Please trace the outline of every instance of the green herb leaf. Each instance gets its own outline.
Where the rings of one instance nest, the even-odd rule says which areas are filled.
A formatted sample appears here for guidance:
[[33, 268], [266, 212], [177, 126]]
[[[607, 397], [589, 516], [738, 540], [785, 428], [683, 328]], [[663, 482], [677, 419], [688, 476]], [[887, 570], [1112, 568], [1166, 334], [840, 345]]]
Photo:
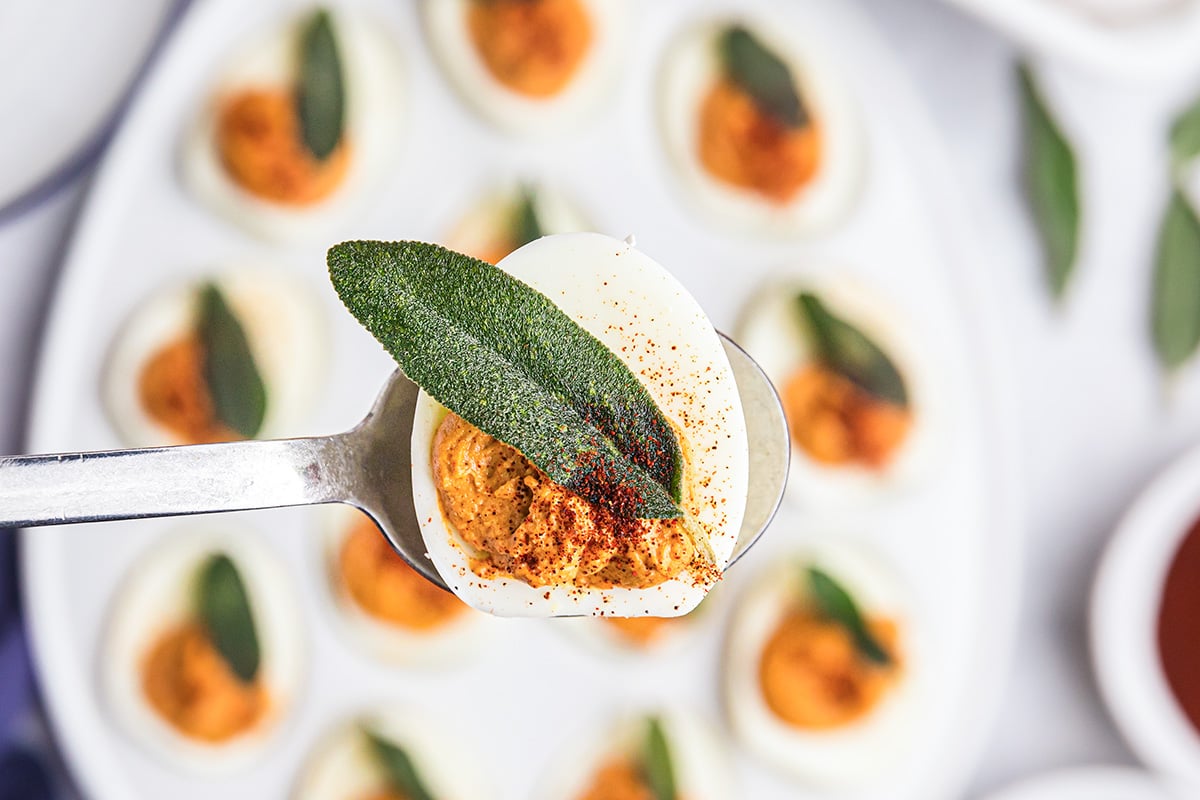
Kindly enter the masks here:
[[1026, 193], [1045, 247], [1049, 281], [1054, 295], [1059, 298], [1064, 292], [1076, 261], [1081, 213], [1076, 161], [1072, 148], [1045, 106], [1028, 67], [1022, 64], [1018, 70], [1025, 128], [1025, 153], [1024, 172]]
[[390, 790], [410, 800], [434, 800], [433, 794], [426, 788], [412, 760], [402, 748], [372, 731], [364, 729], [363, 733], [366, 737], [372, 756], [384, 774]]
[[1160, 361], [1168, 370], [1175, 370], [1191, 357], [1200, 343], [1200, 225], [1195, 212], [1182, 192], [1175, 189], [1160, 230], [1157, 249], [1152, 318], [1154, 344]]
[[813, 598], [821, 615], [843, 627], [852, 637], [860, 654], [869, 661], [886, 667], [892, 663], [892, 657], [871, 633], [856, 604], [847, 591], [830, 576], [819, 568], [811, 567], [807, 569], [808, 584]]
[[260, 666], [260, 650], [258, 637], [246, 589], [235, 565], [227, 555], [219, 554], [211, 557], [201, 568], [198, 584], [198, 607], [199, 617], [217, 650], [240, 680], [249, 684], [255, 680]]
[[817, 358], [826, 366], [878, 399], [902, 408], [907, 408], [909, 400], [905, 382], [899, 371], [883, 350], [856, 327], [831, 313], [816, 295], [810, 292], [802, 292], [798, 297], [801, 316], [811, 332]]
[[731, 80], [751, 96], [762, 111], [790, 128], [802, 128], [810, 123], [810, 116], [803, 102], [790, 70], [784, 62], [755, 38], [748, 29], [740, 25], [734, 25], [724, 31], [720, 39], [720, 51], [726, 73]]
[[537, 291], [490, 264], [423, 242], [359, 242], [338, 244], [327, 253], [332, 282], [347, 308], [381, 343], [411, 380], [474, 426], [519, 450], [554, 481], [623, 517], [677, 518], [682, 454], [672, 428], [636, 377], [612, 352]]
[[316, 12], [301, 34], [299, 80], [297, 86], [297, 107], [301, 125], [303, 140], [310, 152], [319, 160], [327, 158], [338, 146], [344, 132], [345, 102], [342, 66], [331, 16], [326, 9]]
[[546, 235], [538, 217], [535, 203], [536, 197], [534, 187], [526, 186], [521, 189], [514, 215], [512, 229], [512, 241], [515, 249], [521, 247]]
[[661, 720], [656, 717], [649, 717], [646, 721], [646, 730], [641, 751], [641, 769], [647, 785], [656, 800], [677, 800], [676, 779], [669, 746]]
[[1170, 141], [1173, 166], [1178, 170], [1184, 167], [1200, 155], [1200, 99], [1197, 99], [1191, 106], [1183, 111], [1173, 124], [1170, 136]]
[[215, 285], [209, 284], [201, 288], [199, 302], [198, 335], [205, 354], [204, 376], [213, 401], [217, 418], [235, 432], [247, 438], [257, 436], [265, 417], [267, 400], [266, 388], [250, 349], [244, 329]]

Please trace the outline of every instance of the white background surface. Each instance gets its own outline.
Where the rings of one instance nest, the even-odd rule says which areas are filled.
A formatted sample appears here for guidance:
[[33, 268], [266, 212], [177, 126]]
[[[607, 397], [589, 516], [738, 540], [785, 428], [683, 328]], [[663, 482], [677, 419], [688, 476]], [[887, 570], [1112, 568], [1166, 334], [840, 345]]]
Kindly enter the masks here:
[[[1200, 414], [1195, 369], [1166, 405], [1148, 341], [1146, 311], [1155, 228], [1166, 196], [1163, 121], [1189, 87], [1110, 87], [1054, 63], [1046, 72], [1047, 90], [1082, 152], [1087, 224], [1077, 279], [1061, 308], [1048, 301], [1035, 242], [1018, 198], [1016, 180], [1017, 121], [1012, 79], [1012, 50], [999, 36], [932, 0], [862, 0], [911, 68], [944, 133], [994, 263], [997, 304], [1005, 309], [1021, 407], [1021, 430], [1030, 518], [1019, 644], [1003, 709], [975, 784], [981, 792], [1044, 768], [1087, 762], [1132, 761], [1100, 704], [1088, 664], [1085, 621], [1088, 592], [1096, 558], [1122, 508], [1169, 457], [1200, 439]], [[19, 450], [28, 375], [41, 317], [82, 189], [78, 184], [35, 211], [0, 228], [0, 259], [8, 286], [0, 295], [0, 363], [9, 379], [0, 382], [0, 445], [6, 453]]]

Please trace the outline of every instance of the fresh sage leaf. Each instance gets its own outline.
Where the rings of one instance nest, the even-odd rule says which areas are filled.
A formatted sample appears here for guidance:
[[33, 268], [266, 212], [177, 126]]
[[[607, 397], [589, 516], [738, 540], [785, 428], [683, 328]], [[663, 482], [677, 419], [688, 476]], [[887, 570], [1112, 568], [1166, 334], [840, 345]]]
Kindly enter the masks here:
[[522, 187], [514, 213], [512, 241], [515, 249], [543, 237], [546, 233], [542, 226], [537, 213], [535, 191], [533, 187]]
[[803, 102], [791, 71], [783, 61], [766, 47], [744, 26], [734, 25], [724, 31], [720, 38], [720, 52], [726, 74], [735, 84], [752, 97], [762, 112], [774, 118], [789, 128], [801, 128], [810, 124], [810, 116]]
[[538, 291], [485, 262], [427, 243], [358, 241], [336, 245], [327, 254], [332, 283], [349, 311], [379, 340], [409, 378], [469, 423], [517, 449], [556, 482], [622, 517], [679, 518], [681, 455], [676, 435], [648, 392], [621, 360]]
[[892, 657], [870, 631], [851, 595], [827, 573], [815, 567], [809, 567], [807, 573], [809, 590], [821, 615], [841, 626], [850, 634], [860, 654], [869, 661], [884, 666], [889, 666], [892, 662]]
[[435, 800], [434, 795], [427, 789], [418, 772], [414, 763], [405, 750], [387, 739], [370, 730], [364, 730], [371, 754], [376, 763], [383, 772], [389, 789], [407, 800]]
[[1200, 99], [1197, 99], [1191, 106], [1183, 111], [1175, 121], [1172, 127], [1170, 135], [1170, 143], [1173, 167], [1178, 170], [1183, 168], [1200, 155]]
[[236, 676], [245, 683], [253, 683], [260, 668], [260, 645], [249, 599], [244, 583], [233, 561], [226, 554], [217, 554], [208, 559], [201, 569], [199, 577], [198, 607], [199, 617], [214, 645]]
[[1180, 189], [1175, 189], [1160, 230], [1157, 248], [1153, 300], [1152, 325], [1154, 344], [1161, 364], [1170, 371], [1178, 368], [1194, 354], [1200, 341], [1200, 219]]
[[215, 285], [209, 284], [200, 289], [198, 334], [205, 355], [204, 375], [214, 406], [216, 417], [230, 429], [247, 438], [253, 438], [260, 430], [266, 413], [267, 397], [266, 388], [250, 348], [244, 329]]
[[661, 720], [657, 717], [649, 717], [646, 721], [646, 730], [641, 751], [641, 772], [655, 800], [677, 800], [677, 793], [675, 773], [669, 746]]
[[317, 160], [324, 160], [336, 149], [343, 135], [345, 120], [345, 92], [342, 65], [331, 15], [326, 9], [316, 12], [301, 33], [299, 78], [297, 86], [297, 106], [304, 144]]
[[817, 358], [821, 363], [878, 399], [901, 408], [908, 408], [909, 399], [906, 384], [898, 369], [882, 349], [856, 327], [833, 314], [816, 295], [810, 292], [802, 292], [798, 298], [801, 316], [810, 331]]
[[1061, 298], [1076, 263], [1081, 213], [1076, 158], [1070, 145], [1044, 103], [1027, 64], [1019, 67], [1019, 80], [1024, 122], [1024, 173], [1026, 194], [1045, 248], [1048, 279], [1054, 295]]

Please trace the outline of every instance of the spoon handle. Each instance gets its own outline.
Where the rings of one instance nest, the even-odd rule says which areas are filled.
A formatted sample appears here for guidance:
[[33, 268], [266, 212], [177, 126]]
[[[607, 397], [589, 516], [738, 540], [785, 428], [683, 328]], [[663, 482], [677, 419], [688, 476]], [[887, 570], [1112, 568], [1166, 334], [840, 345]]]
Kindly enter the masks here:
[[0, 527], [17, 527], [205, 513], [343, 501], [353, 498], [355, 473], [349, 445], [349, 434], [326, 437], [268, 441], [248, 441], [202, 445], [0, 458]]

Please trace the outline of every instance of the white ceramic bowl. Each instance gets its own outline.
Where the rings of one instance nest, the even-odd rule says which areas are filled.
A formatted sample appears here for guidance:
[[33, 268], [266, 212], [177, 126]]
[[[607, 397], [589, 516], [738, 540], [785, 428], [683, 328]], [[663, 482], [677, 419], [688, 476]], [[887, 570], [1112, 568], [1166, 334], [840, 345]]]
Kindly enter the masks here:
[[1200, 514], [1200, 447], [1181, 457], [1150, 484], [1121, 520], [1102, 560], [1094, 586], [1091, 607], [1092, 654], [1099, 685], [1111, 713], [1130, 746], [1147, 765], [1161, 773], [1200, 788], [1200, 734], [1192, 727], [1173, 695], [1160, 662], [1157, 640], [1157, 626], [1163, 587], [1176, 551]]

